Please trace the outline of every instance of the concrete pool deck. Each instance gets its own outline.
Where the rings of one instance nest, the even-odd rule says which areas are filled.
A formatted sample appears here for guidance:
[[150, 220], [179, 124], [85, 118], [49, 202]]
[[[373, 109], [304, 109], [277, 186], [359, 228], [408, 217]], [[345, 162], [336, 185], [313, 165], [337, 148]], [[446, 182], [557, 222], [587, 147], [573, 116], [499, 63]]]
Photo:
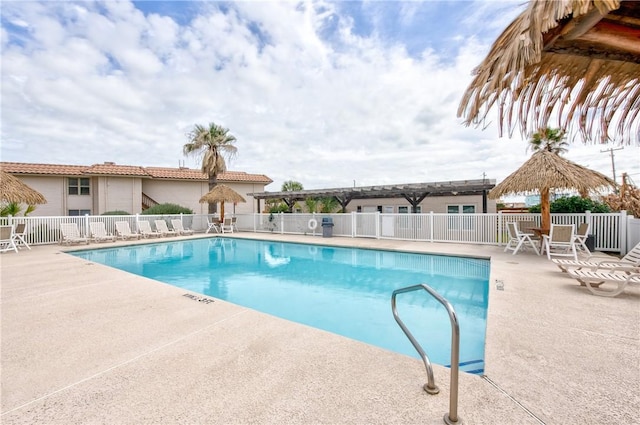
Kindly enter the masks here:
[[[435, 379], [442, 392], [434, 396], [423, 392], [426, 375], [422, 361], [277, 318], [220, 300], [207, 304], [184, 296], [188, 291], [64, 254], [69, 248], [50, 245], [1, 255], [1, 424], [441, 424], [449, 408], [449, 369], [434, 364]], [[628, 287], [622, 295], [612, 298], [593, 296], [545, 258], [531, 253], [506, 254], [497, 246], [445, 244], [384, 240], [236, 233], [235, 237], [483, 257], [492, 258], [484, 377], [460, 373], [458, 414], [466, 424], [565, 424], [640, 423], [640, 287]], [[112, 247], [117, 244], [91, 244], [89, 248]], [[504, 282], [504, 290], [497, 290], [495, 280]]]

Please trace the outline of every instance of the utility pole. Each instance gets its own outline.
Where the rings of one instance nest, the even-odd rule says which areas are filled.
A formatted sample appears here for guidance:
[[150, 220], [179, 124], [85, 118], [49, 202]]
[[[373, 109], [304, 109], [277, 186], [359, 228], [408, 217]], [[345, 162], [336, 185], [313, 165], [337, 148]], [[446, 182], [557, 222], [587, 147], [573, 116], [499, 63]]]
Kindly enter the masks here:
[[606, 152], [610, 152], [612, 166], [613, 178], [614, 182], [616, 182], [617, 184], [616, 177], [615, 164], [614, 155], [614, 151], [621, 150], [625, 148], [623, 147], [622, 147], [615, 149], [611, 148], [604, 150], [599, 151], [602, 153]]

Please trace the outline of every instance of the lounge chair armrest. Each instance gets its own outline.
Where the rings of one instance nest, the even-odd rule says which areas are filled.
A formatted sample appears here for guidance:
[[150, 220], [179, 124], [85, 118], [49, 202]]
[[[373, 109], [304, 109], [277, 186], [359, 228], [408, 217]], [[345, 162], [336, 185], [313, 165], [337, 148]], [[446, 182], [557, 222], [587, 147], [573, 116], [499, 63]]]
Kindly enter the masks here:
[[598, 262], [595, 266], [591, 267], [591, 270], [594, 271], [601, 269], [605, 269], [612, 270], [612, 269], [627, 270], [636, 268], [638, 267], [631, 263], [627, 264], [624, 262], [612, 260], [605, 260]]
[[640, 269], [638, 266], [630, 265], [615, 265], [617, 266], [605, 268], [607, 272], [611, 272], [622, 271], [633, 274], [637, 274], [640, 273]]

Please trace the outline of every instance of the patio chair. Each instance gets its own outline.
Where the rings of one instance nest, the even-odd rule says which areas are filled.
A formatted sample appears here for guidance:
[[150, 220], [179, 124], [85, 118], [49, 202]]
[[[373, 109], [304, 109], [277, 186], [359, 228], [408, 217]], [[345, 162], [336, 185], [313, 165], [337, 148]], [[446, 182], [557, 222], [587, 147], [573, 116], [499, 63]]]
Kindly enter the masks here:
[[205, 233], [209, 233], [209, 231], [213, 230], [217, 233], [221, 233], [221, 227], [220, 229], [221, 224], [218, 218], [207, 218], [208, 227]]
[[[589, 290], [592, 294], [600, 296], [613, 297], [622, 293], [628, 284], [640, 284], [640, 267], [633, 273], [621, 273], [615, 270], [607, 271], [575, 270], [570, 270], [568, 273]], [[618, 286], [614, 289], [599, 289], [600, 285], [614, 282]]]
[[583, 269], [589, 269], [593, 271], [601, 269], [632, 269], [635, 267], [640, 267], [640, 242], [635, 247], [630, 250], [627, 254], [620, 259], [616, 258], [604, 258], [600, 256], [590, 256], [584, 260], [574, 260], [556, 259], [552, 260], [563, 272], [567, 272], [569, 268], [578, 270]]
[[140, 234], [143, 238], [154, 237], [161, 237], [161, 232], [152, 230], [150, 222], [145, 220], [141, 220], [139, 221], [138, 222], [138, 229]]
[[222, 233], [233, 233], [234, 231], [233, 227], [232, 218], [230, 217], [228, 218], [224, 218], [223, 222], [220, 227]]
[[576, 262], [577, 258], [576, 244], [574, 236], [574, 225], [567, 225], [551, 224], [549, 235], [543, 235], [543, 252], [546, 251], [548, 259], [551, 260], [551, 256], [568, 256], [573, 257]]
[[115, 242], [117, 237], [110, 233], [107, 233], [106, 228], [104, 222], [91, 222], [89, 223], [91, 239], [96, 242], [109, 241]]
[[61, 235], [60, 244], [84, 243], [89, 244], [89, 238], [81, 236], [77, 223], [73, 222], [74, 223], [61, 223], [60, 226]]
[[18, 249], [16, 245], [14, 234], [14, 225], [2, 225], [0, 228], [0, 252], [6, 252], [10, 250], [14, 250], [18, 254]]
[[237, 223], [237, 217], [233, 216], [231, 220], [231, 225], [234, 232], [238, 232]]
[[191, 229], [185, 229], [181, 220], [179, 219], [172, 219], [171, 222], [173, 229], [174, 230], [180, 235], [191, 235], [195, 232]]
[[584, 222], [579, 225], [574, 237], [576, 244], [576, 248], [582, 251], [588, 255], [592, 254], [591, 253], [586, 244], [590, 227], [589, 223]]
[[16, 245], [19, 249], [23, 246], [30, 250], [31, 249], [26, 240], [26, 223], [20, 223], [15, 226], [14, 234], [13, 237]]
[[539, 226], [536, 221], [530, 220], [526, 220], [524, 221], [518, 221], [518, 230], [522, 233], [534, 234], [532, 233], [534, 232], [530, 229], [536, 228], [540, 227]]
[[161, 236], [177, 236], [178, 232], [174, 230], [170, 230], [167, 225], [166, 221], [162, 219], [158, 219], [160, 220], [155, 220], [156, 231], [160, 233]]
[[514, 222], [507, 223], [507, 228], [509, 235], [509, 240], [504, 250], [504, 252], [511, 250], [513, 251], [512, 255], [514, 255], [522, 248], [527, 248], [526, 244], [530, 245], [533, 249], [535, 253], [539, 255], [539, 252], [535, 244], [531, 238], [532, 235], [527, 233], [521, 233]]
[[115, 223], [117, 237], [123, 240], [134, 239], [139, 239], [140, 235], [137, 233], [133, 233], [130, 228], [129, 222], [125, 221], [120, 221]]

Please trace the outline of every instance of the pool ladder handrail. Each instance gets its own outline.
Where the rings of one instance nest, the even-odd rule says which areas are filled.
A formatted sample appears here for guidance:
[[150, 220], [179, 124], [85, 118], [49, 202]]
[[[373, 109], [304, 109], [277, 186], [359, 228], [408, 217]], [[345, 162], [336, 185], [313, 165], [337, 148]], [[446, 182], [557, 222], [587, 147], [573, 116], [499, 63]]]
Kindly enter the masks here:
[[402, 293], [411, 292], [416, 290], [423, 289], [443, 305], [448, 312], [452, 328], [451, 368], [450, 381], [450, 395], [449, 412], [444, 415], [444, 422], [449, 425], [457, 424], [463, 424], [462, 419], [457, 415], [458, 397], [459, 357], [459, 342], [460, 336], [458, 318], [452, 305], [432, 288], [425, 284], [420, 284], [412, 286], [398, 289], [393, 291], [391, 301], [394, 318], [410, 341], [421, 357], [425, 366], [427, 373], [428, 381], [423, 387], [426, 392], [430, 394], [439, 394], [439, 389], [435, 384], [431, 362], [426, 354], [420, 345], [399, 317], [396, 306], [396, 296]]

